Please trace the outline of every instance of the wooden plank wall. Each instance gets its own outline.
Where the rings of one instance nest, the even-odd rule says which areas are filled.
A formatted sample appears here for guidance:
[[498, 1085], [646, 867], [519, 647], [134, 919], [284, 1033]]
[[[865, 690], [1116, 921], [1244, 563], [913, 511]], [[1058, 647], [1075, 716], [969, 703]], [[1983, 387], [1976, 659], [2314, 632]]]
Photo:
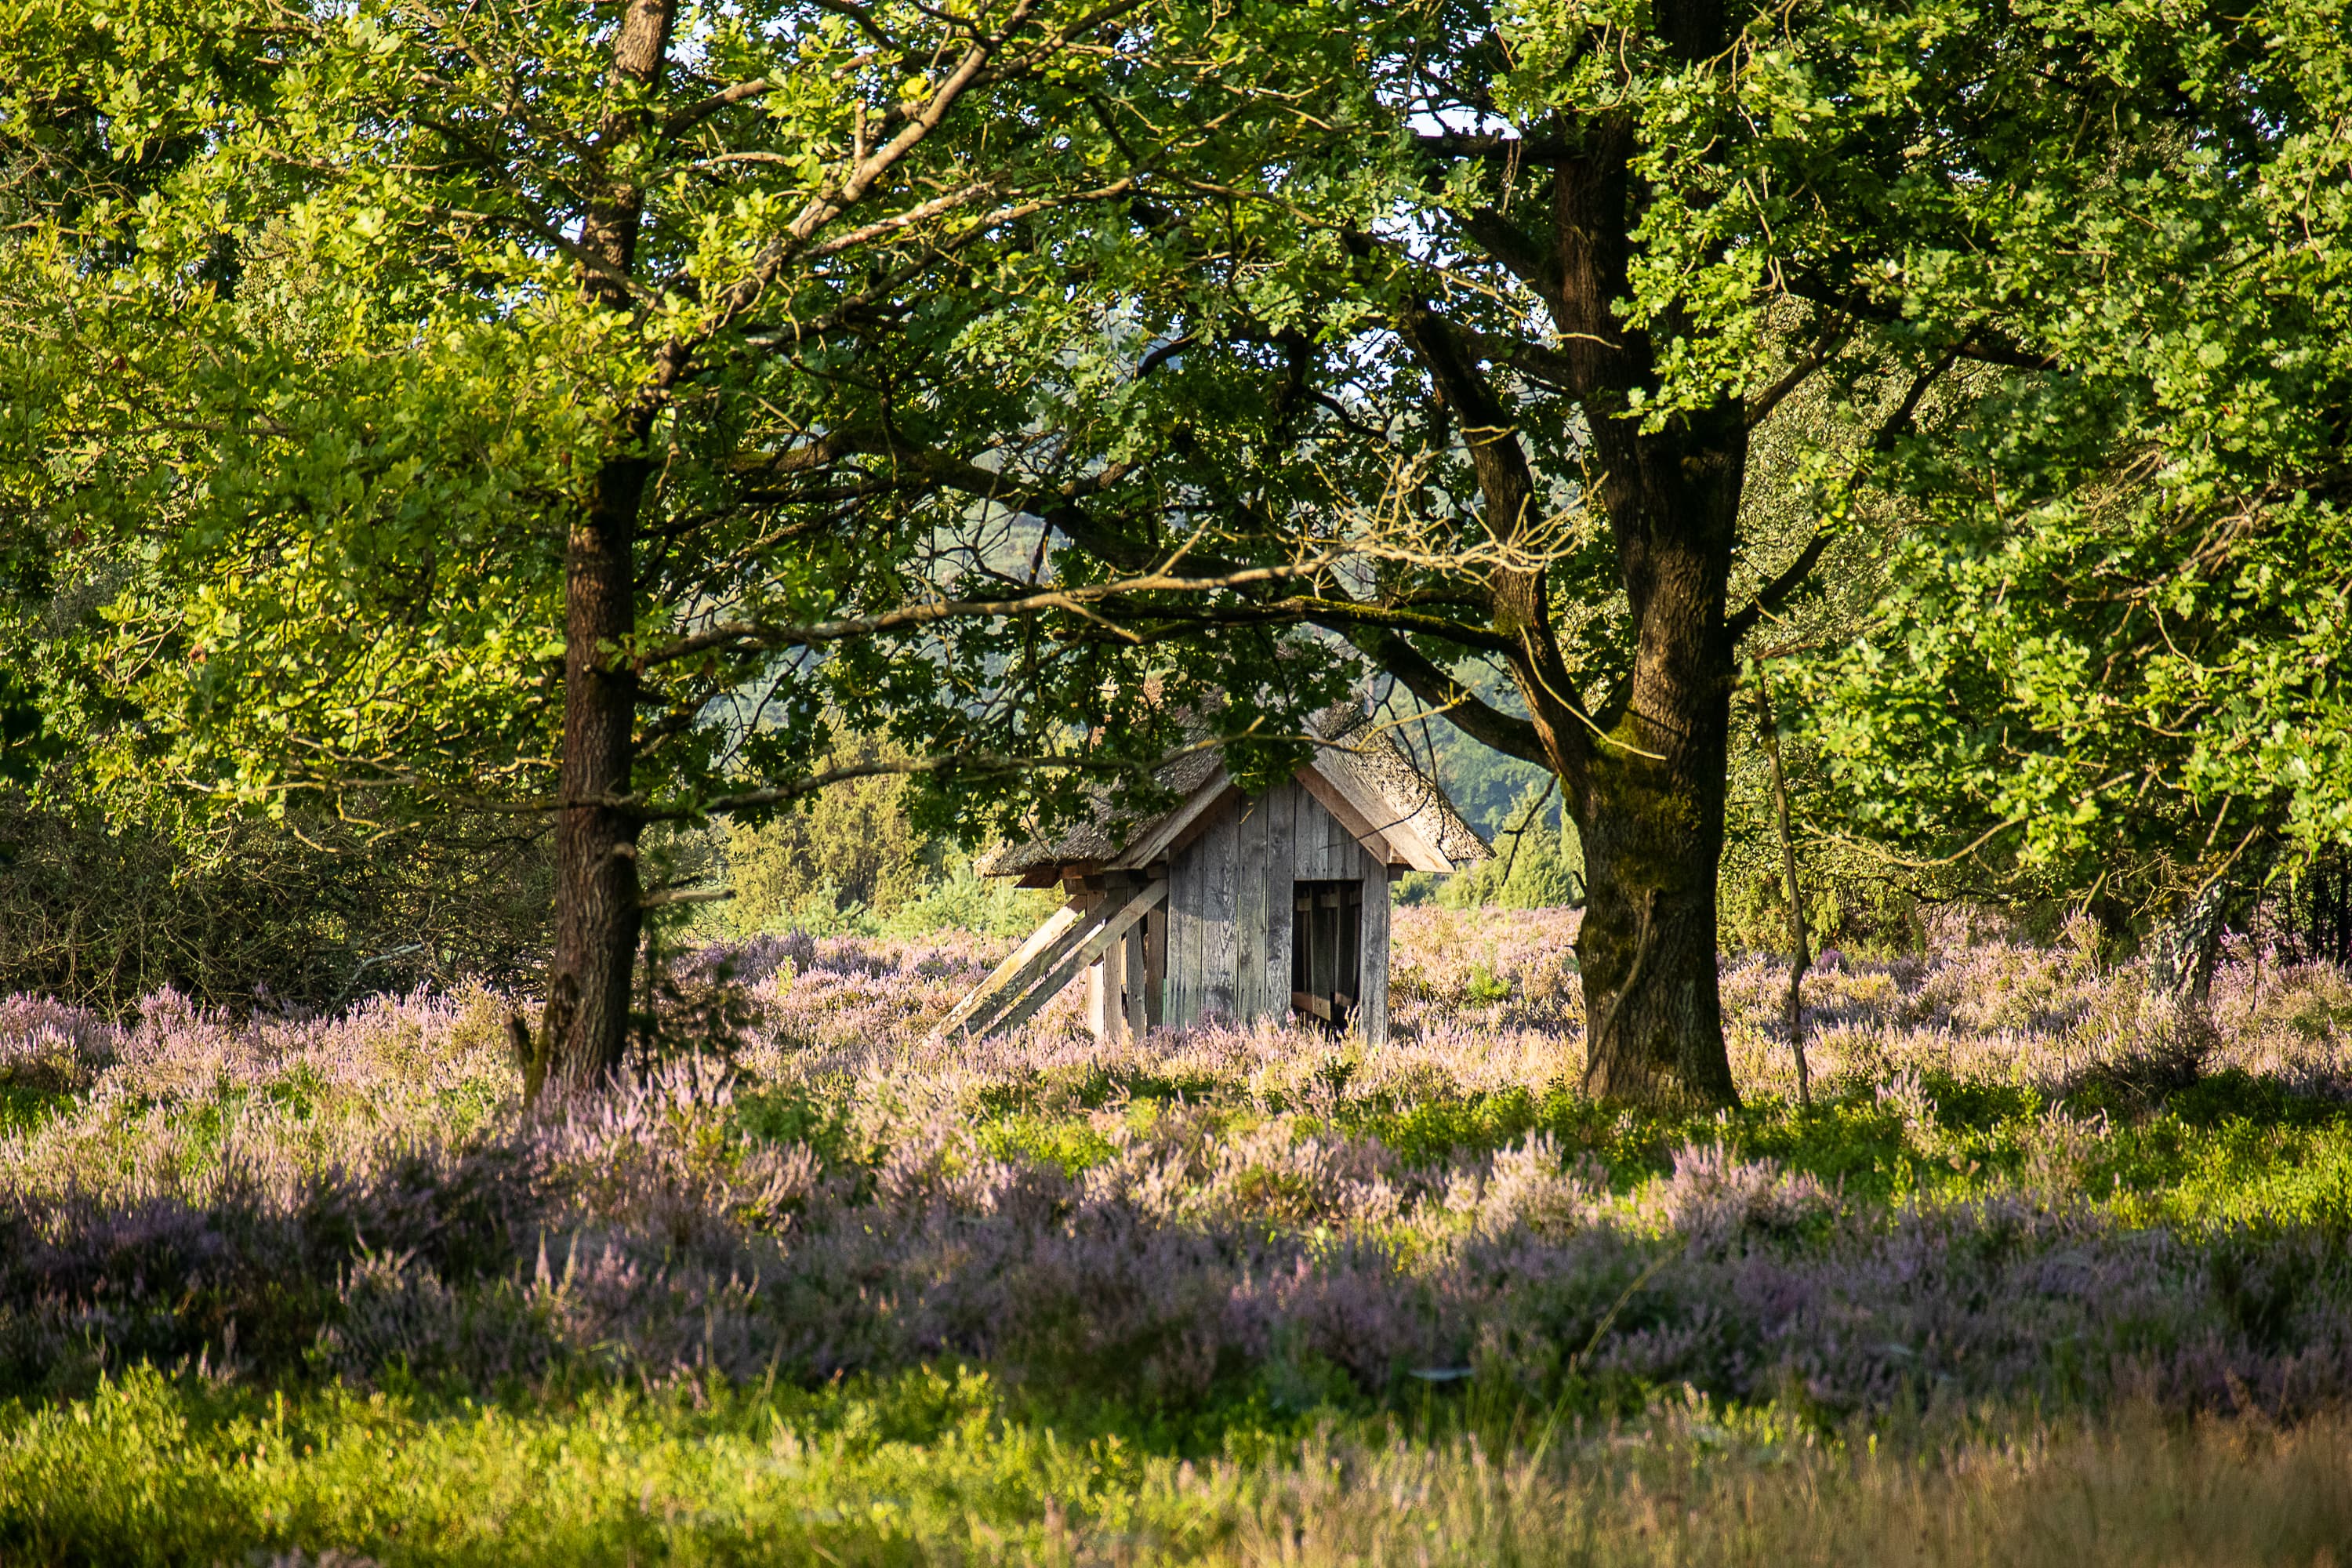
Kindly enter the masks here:
[[1200, 844], [1198, 840], [1176, 852], [1171, 859], [1165, 957], [1166, 970], [1164, 1023], [1176, 1027], [1189, 1026], [1196, 1020], [1199, 1005], [1198, 976], [1201, 958], [1203, 880]]
[[1237, 794], [1221, 806], [1199, 840], [1202, 853], [1203, 882], [1200, 1017], [1236, 1018], [1237, 910], [1240, 874], [1238, 842], [1241, 810], [1247, 803]]
[[[1087, 972], [1086, 1025], [1097, 1039], [1112, 1040], [1139, 1037], [1156, 1019], [1157, 1005], [1148, 992], [1153, 978], [1152, 936], [1155, 926], [1164, 930], [1165, 901], [1139, 920]], [[1076, 895], [1090, 907], [1102, 899], [1121, 905], [1143, 890], [1150, 878], [1139, 873], [1108, 875], [1107, 891]]]
[[1387, 868], [1368, 852], [1360, 851], [1365, 876], [1360, 951], [1360, 990], [1357, 1025], [1368, 1047], [1383, 1046], [1388, 1037], [1388, 1001], [1391, 947], [1391, 909]]
[[1360, 879], [1365, 885], [1360, 1026], [1369, 1040], [1385, 1039], [1389, 914], [1387, 868], [1303, 788], [1288, 783], [1253, 801], [1234, 795], [1214, 808], [1171, 860], [1165, 939], [1165, 1002], [1159, 1022], [1181, 1026], [1215, 1016], [1234, 1019], [1288, 1016], [1292, 936], [1291, 891], [1293, 881]]

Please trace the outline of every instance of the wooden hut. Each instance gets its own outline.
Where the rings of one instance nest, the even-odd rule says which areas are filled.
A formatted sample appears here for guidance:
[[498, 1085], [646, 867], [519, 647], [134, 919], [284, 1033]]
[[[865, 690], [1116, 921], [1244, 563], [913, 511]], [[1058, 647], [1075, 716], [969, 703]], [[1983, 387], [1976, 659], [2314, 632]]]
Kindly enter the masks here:
[[1345, 709], [1321, 725], [1324, 745], [1291, 780], [1255, 796], [1242, 792], [1212, 752], [1184, 756], [1160, 775], [1181, 803], [1163, 815], [1118, 828], [1105, 813], [1054, 837], [1000, 846], [980, 860], [980, 873], [1065, 889], [1069, 900], [944, 1020], [938, 1033], [983, 1035], [1019, 1027], [1083, 972], [1088, 1026], [1099, 1038], [1205, 1021], [1307, 1016], [1338, 1028], [1351, 1023], [1372, 1043], [1386, 1037], [1391, 879], [1412, 870], [1447, 873], [1492, 856], [1433, 782], [1359, 711]]

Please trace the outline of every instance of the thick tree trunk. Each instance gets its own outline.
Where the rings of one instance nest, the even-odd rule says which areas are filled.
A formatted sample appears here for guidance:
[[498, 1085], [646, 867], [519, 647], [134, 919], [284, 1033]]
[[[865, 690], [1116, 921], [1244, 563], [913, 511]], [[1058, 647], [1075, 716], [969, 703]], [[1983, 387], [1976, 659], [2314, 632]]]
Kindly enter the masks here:
[[1716, 943], [1717, 875], [1723, 837], [1733, 651], [1726, 605], [1748, 444], [1742, 414], [1735, 405], [1682, 417], [1663, 432], [1639, 436], [1627, 421], [1596, 421], [1594, 445], [1608, 468], [1601, 485], [1638, 640], [1621, 704], [1601, 715], [1608, 729], [1561, 757], [1587, 848], [1588, 905], [1579, 941], [1588, 1024], [1587, 1089], [1596, 1095], [1660, 1103], [1737, 1104], [1722, 1033]]
[[1691, 773], [1630, 756], [1588, 768], [1578, 815], [1587, 867], [1587, 903], [1577, 943], [1587, 1018], [1586, 1091], [1595, 1096], [1651, 1104], [1718, 1106], [1738, 1103], [1722, 1036], [1717, 960], [1717, 870], [1722, 838], [1721, 774]]

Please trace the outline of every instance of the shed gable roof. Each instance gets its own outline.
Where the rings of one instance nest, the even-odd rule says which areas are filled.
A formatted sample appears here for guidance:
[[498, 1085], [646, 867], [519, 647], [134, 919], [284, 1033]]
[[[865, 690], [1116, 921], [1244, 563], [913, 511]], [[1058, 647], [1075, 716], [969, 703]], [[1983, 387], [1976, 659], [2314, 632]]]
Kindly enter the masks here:
[[[1492, 850], [1454, 807], [1444, 793], [1360, 709], [1347, 706], [1326, 711], [1312, 727], [1324, 743], [1298, 774], [1299, 782], [1353, 834], [1389, 863], [1442, 873], [1492, 858]], [[1098, 811], [1052, 837], [998, 845], [980, 858], [975, 868], [985, 877], [1020, 876], [1076, 864], [1139, 867], [1160, 858], [1189, 825], [1233, 784], [1214, 751], [1186, 753], [1159, 771], [1159, 784], [1183, 797], [1174, 808], [1116, 830], [1106, 798]]]

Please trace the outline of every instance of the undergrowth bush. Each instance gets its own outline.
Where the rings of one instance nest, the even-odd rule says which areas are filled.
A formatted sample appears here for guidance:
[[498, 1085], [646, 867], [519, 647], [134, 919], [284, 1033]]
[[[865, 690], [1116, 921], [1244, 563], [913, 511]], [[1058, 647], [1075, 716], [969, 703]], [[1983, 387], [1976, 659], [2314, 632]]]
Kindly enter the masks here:
[[552, 911], [551, 870], [541, 837], [501, 822], [445, 822], [433, 834], [374, 842], [336, 820], [227, 817], [201, 824], [159, 807], [155, 817], [89, 805], [44, 810], [0, 790], [0, 995], [19, 992], [68, 1000], [119, 1017], [150, 995], [168, 989], [219, 1009], [338, 1008], [364, 994], [478, 979], [512, 984], [541, 964]]

